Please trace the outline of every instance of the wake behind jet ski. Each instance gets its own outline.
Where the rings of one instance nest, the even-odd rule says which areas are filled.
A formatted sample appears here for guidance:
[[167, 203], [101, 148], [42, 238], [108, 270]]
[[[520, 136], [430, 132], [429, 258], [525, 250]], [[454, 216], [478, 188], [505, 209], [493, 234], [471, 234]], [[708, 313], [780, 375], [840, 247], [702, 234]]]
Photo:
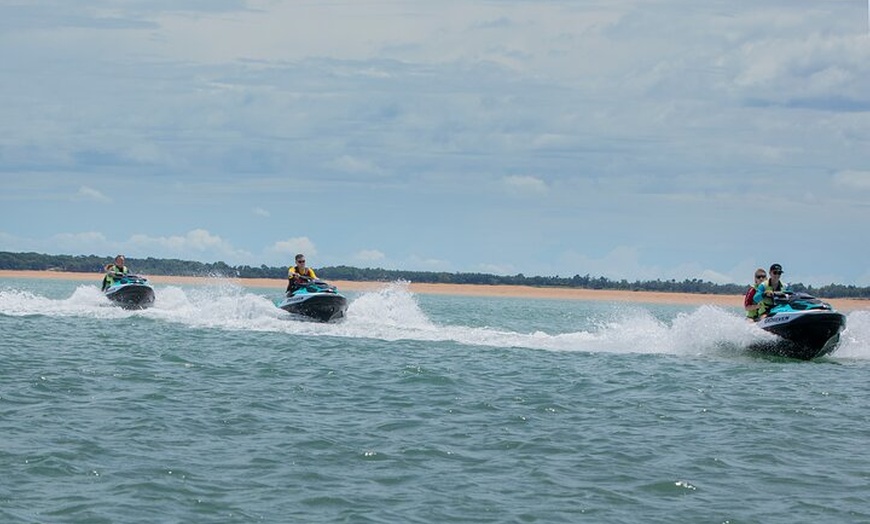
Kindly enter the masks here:
[[845, 328], [846, 320], [844, 315], [834, 310], [831, 305], [809, 294], [797, 292], [783, 292], [774, 294], [774, 304], [765, 317], [758, 320], [756, 325], [762, 329], [777, 336], [777, 340], [761, 342], [752, 345], [750, 349], [760, 353], [803, 360], [810, 360], [832, 353], [838, 345], [841, 333]]
[[322, 322], [331, 322], [344, 317], [348, 307], [348, 299], [333, 286], [322, 280], [296, 275], [305, 283], [286, 293], [284, 299], [277, 303], [277, 307], [290, 313], [310, 318]]

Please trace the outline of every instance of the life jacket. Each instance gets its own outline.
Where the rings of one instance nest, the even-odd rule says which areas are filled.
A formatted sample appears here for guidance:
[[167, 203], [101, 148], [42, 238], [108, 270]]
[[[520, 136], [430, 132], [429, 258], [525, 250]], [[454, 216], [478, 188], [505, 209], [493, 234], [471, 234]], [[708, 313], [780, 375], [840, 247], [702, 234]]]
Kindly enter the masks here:
[[[758, 285], [751, 284], [747, 290], [744, 296], [744, 308], [745, 308], [754, 304], [754, 296], [757, 290]], [[756, 309], [750, 310], [746, 310], [746, 317], [753, 320], [757, 320], [759, 315], [759, 311], [757, 307]]]
[[106, 271], [110, 273], [117, 273], [126, 274], [128, 271], [126, 267], [127, 266], [123, 266], [119, 267], [114, 264], [111, 264], [106, 267]]
[[[288, 279], [294, 279], [294, 275], [300, 274], [296, 271], [296, 266], [291, 266], [288, 270]], [[307, 267], [305, 273], [301, 276], [305, 276], [311, 278], [317, 278], [313, 270], [309, 267]]]
[[110, 264], [106, 266], [106, 274], [103, 281], [102, 289], [104, 290], [113, 284], [114, 280], [114, 276], [116, 273], [125, 274], [128, 272], [126, 266], [119, 267], [114, 264]]
[[784, 286], [781, 280], [778, 282], [777, 286], [771, 286], [769, 277], [763, 284], [765, 293], [759, 303], [758, 316], [763, 315], [773, 307], [774, 303], [774, 297], [766, 294], [767, 291], [771, 291], [775, 293], [783, 290]]
[[[291, 266], [288, 270], [288, 284], [286, 290], [289, 293], [301, 288], [304, 284], [301, 280], [295, 277], [300, 274], [296, 271], [296, 266]], [[317, 279], [316, 275], [312, 269], [308, 266], [304, 275], [312, 279]]]

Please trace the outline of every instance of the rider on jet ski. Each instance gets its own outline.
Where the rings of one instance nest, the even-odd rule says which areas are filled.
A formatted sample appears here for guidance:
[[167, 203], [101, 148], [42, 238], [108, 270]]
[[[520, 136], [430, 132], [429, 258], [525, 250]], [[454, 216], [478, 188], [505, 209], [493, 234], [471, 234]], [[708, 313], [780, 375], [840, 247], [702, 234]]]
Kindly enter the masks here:
[[774, 297], [776, 293], [781, 293], [787, 291], [786, 286], [781, 282], [780, 277], [783, 273], [782, 266], [777, 263], [771, 265], [768, 274], [770, 278], [759, 284], [754, 297], [754, 301], [759, 304], [758, 313], [758, 318], [766, 318], [770, 309], [775, 305]]
[[311, 280], [318, 279], [313, 269], [306, 267], [306, 262], [304, 254], [296, 254], [295, 259], [296, 265], [288, 268], [288, 284], [286, 292], [290, 293], [305, 285]]
[[125, 256], [120, 254], [115, 257], [113, 264], [109, 264], [104, 267], [106, 273], [103, 280], [102, 289], [104, 292], [113, 283], [116, 276], [126, 275], [129, 271], [125, 265]]

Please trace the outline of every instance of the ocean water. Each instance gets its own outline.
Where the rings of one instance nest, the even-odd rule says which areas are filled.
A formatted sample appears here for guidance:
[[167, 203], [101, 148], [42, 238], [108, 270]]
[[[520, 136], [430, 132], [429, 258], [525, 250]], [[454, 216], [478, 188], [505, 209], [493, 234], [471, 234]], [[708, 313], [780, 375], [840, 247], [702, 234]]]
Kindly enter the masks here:
[[832, 356], [809, 363], [748, 355], [745, 346], [767, 336], [743, 321], [740, 309], [551, 300], [415, 295], [399, 282], [368, 293], [351, 293], [347, 319], [329, 325], [298, 321], [272, 305], [282, 290], [243, 288], [219, 281], [202, 286], [158, 286], [155, 308], [131, 313], [108, 304], [94, 285], [70, 281], [0, 279], [0, 522], [45, 523], [158, 522], [189, 523], [304, 522], [394, 523], [487, 522], [725, 523], [870, 522], [870, 311], [850, 311], [841, 345]]

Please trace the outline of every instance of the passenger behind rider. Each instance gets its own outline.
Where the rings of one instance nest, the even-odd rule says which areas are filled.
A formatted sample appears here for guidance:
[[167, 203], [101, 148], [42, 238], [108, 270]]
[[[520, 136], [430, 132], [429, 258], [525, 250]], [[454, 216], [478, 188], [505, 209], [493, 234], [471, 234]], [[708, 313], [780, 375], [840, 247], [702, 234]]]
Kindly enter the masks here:
[[761, 304], [756, 303], [754, 299], [758, 286], [767, 278], [766, 271], [762, 268], [757, 268], [754, 273], [754, 281], [747, 290], [744, 297], [744, 307], [747, 319], [757, 322], [759, 315], [758, 311]]
[[306, 262], [304, 254], [297, 254], [295, 257], [295, 265], [288, 268], [288, 285], [286, 291], [288, 293], [292, 292], [308, 283], [309, 280], [318, 278], [313, 270], [313, 269], [306, 267]]
[[775, 294], [785, 292], [786, 288], [780, 279], [783, 272], [781, 264], [772, 264], [769, 270], [769, 278], [758, 285], [756, 292], [753, 299], [759, 306], [758, 311], [758, 318], [765, 318], [770, 310], [775, 304], [774, 298]]
[[104, 269], [106, 273], [103, 280], [102, 287], [103, 291], [113, 284], [115, 277], [125, 275], [129, 272], [125, 264], [125, 256], [119, 254], [114, 258], [114, 262], [106, 265]]

